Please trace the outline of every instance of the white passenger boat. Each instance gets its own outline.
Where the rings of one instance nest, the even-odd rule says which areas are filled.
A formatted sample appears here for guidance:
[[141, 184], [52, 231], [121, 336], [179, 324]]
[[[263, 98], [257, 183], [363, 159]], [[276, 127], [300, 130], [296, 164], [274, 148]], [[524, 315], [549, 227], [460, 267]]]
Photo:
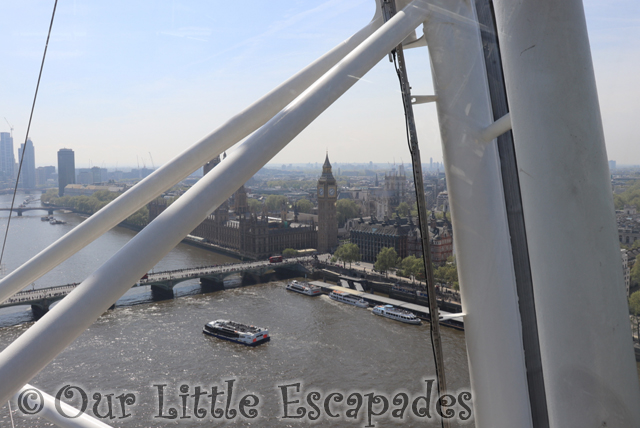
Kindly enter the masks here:
[[286, 289], [292, 291], [296, 292], [310, 296], [316, 296], [322, 294], [322, 291], [321, 287], [304, 282], [296, 281], [298, 280], [293, 280], [287, 284]]
[[339, 290], [335, 290], [330, 293], [329, 297], [334, 300], [344, 303], [356, 306], [362, 308], [366, 308], [370, 305], [363, 299]]
[[409, 311], [397, 308], [391, 305], [378, 305], [373, 308], [372, 312], [377, 315], [385, 317], [402, 322], [410, 324], [414, 324], [418, 325], [421, 324], [421, 320], [413, 313]]
[[242, 344], [248, 346], [256, 346], [271, 340], [267, 329], [239, 323], [227, 320], [215, 320], [204, 325], [203, 333], [222, 339]]

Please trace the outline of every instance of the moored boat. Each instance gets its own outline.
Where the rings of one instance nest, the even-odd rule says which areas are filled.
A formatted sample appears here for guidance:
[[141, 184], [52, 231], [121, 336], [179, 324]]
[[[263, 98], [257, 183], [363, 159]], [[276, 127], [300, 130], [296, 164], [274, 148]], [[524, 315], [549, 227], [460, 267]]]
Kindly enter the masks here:
[[287, 284], [286, 288], [287, 290], [296, 292], [310, 296], [316, 296], [322, 294], [322, 288], [305, 282], [296, 281], [298, 280], [293, 280]]
[[409, 311], [397, 308], [391, 305], [378, 305], [373, 308], [372, 312], [377, 315], [385, 317], [405, 323], [418, 325], [421, 324], [421, 320], [413, 313]]
[[239, 323], [227, 320], [215, 320], [204, 325], [203, 333], [214, 337], [249, 346], [257, 346], [263, 343], [270, 341], [270, 337], [267, 329]]
[[334, 300], [344, 303], [356, 306], [362, 308], [366, 308], [370, 305], [363, 299], [343, 291], [335, 290], [330, 293], [329, 297]]

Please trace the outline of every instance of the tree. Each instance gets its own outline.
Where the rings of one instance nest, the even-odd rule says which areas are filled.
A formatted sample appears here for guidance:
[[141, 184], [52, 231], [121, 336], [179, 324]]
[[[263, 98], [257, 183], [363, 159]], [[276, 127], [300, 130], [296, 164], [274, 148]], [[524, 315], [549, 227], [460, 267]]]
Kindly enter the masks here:
[[614, 206], [616, 210], [622, 210], [624, 207], [624, 201], [622, 197], [620, 195], [614, 194], [613, 196], [614, 202]]
[[281, 211], [282, 206], [284, 203], [286, 207], [287, 201], [288, 201], [286, 197], [281, 195], [269, 195], [266, 199], [266, 201], [267, 209], [271, 212], [277, 211]]
[[298, 255], [298, 251], [294, 249], [290, 248], [285, 248], [287, 249], [283, 250], [282, 255], [285, 257], [295, 257]]
[[630, 186], [622, 193], [618, 195], [614, 195], [614, 203], [616, 209], [623, 209], [625, 205], [634, 206], [638, 209], [640, 209], [640, 180], [636, 181]]
[[352, 262], [359, 261], [361, 258], [359, 247], [355, 244], [351, 243], [345, 243], [338, 248], [334, 254], [337, 259], [343, 262], [344, 267], [346, 267], [346, 262], [350, 263], [350, 269]]
[[149, 214], [147, 206], [145, 206], [139, 210], [135, 213], [127, 218], [125, 222], [133, 225], [141, 227], [145, 227], [148, 223]]
[[[458, 276], [457, 267], [454, 261], [449, 261], [444, 265], [439, 267], [434, 270], [434, 278], [438, 281], [446, 283], [449, 286], [456, 290], [459, 288], [458, 281]], [[456, 260], [451, 258], [450, 258], [452, 260]]]
[[635, 291], [631, 296], [629, 300], [629, 304], [630, 310], [635, 316], [638, 335], [638, 339], [640, 340], [640, 323], [639, 319], [640, 311], [640, 291]]
[[262, 210], [263, 204], [259, 201], [255, 199], [248, 199], [248, 204], [250, 212], [257, 214], [261, 212]]
[[402, 259], [400, 265], [403, 276], [409, 277], [413, 277], [413, 282], [417, 278], [424, 278], [424, 263], [422, 258], [418, 258], [412, 255]]
[[[415, 202], [410, 212], [412, 216], [417, 218], [418, 216], [418, 211], [417, 202]], [[430, 214], [429, 210], [428, 212], [427, 210], [427, 219]]]
[[401, 217], [407, 217], [410, 211], [410, 207], [409, 206], [406, 202], [402, 202], [398, 205], [397, 209], [398, 215]]
[[338, 224], [339, 226], [343, 226], [346, 222], [347, 219], [354, 218], [359, 215], [360, 209], [354, 201], [347, 199], [342, 199], [337, 201], [336, 205], [336, 209]]
[[377, 271], [387, 273], [390, 269], [396, 266], [399, 258], [394, 248], [388, 247], [383, 247], [379, 253], [378, 253], [374, 267]]
[[[640, 284], [640, 255], [638, 256], [637, 256], [634, 264], [633, 267], [630, 272], [630, 279], [632, 283], [636, 285]], [[640, 241], [636, 241], [636, 242], [640, 242]]]
[[302, 213], [311, 213], [314, 207], [313, 203], [306, 199], [300, 199], [296, 204], [298, 211]]

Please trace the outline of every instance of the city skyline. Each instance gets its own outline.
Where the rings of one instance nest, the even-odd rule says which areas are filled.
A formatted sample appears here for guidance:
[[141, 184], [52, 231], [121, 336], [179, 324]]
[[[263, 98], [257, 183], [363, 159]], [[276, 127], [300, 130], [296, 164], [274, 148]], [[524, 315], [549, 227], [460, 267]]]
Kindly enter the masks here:
[[[68, 146], [75, 150], [77, 167], [139, 168], [162, 165], [366, 24], [374, 12], [372, 0], [362, 0], [345, 3], [332, 0], [321, 5], [307, 0], [275, 8], [253, 0], [240, 18], [231, 5], [211, 5], [201, 1], [187, 5], [161, 1], [155, 5], [121, 4], [108, 9], [82, 1], [58, 6], [30, 137], [38, 142], [37, 166], [55, 165], [57, 149]], [[393, 66], [384, 60], [271, 161], [275, 164], [314, 162], [329, 148], [334, 162], [386, 162], [409, 163], [399, 90]], [[630, 0], [616, 1], [614, 5], [588, 0], [585, 6], [609, 158], [621, 164], [640, 164], [640, 150], [632, 119], [640, 114], [640, 88], [633, 75], [640, 64], [640, 5]], [[51, 11], [51, 4], [4, 4], [0, 8], [7, 23], [0, 31], [0, 54], [10, 65], [0, 70], [0, 76], [6, 84], [0, 90], [4, 103], [0, 112], [13, 126], [16, 147], [24, 142], [27, 120]], [[422, 158], [443, 161], [434, 104], [415, 106]], [[414, 94], [433, 94], [427, 49], [407, 50], [408, 68]], [[9, 131], [9, 124], [0, 123], [0, 132]], [[119, 11], [126, 10], [131, 18], [123, 20]]]

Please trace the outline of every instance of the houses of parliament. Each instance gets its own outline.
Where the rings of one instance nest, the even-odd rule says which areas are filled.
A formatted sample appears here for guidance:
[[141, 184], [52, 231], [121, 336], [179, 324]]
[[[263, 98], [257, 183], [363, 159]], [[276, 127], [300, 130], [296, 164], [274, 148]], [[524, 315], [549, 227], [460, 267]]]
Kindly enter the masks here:
[[[317, 188], [318, 208], [317, 222], [312, 218], [306, 222], [299, 221], [297, 211], [292, 219], [288, 218], [287, 208], [283, 206], [279, 218], [270, 217], [265, 205], [261, 214], [250, 212], [247, 200], [247, 193], [243, 184], [231, 198], [220, 206], [197, 227], [193, 230], [191, 234], [242, 257], [254, 259], [264, 259], [272, 255], [279, 254], [286, 248], [299, 249], [316, 249], [320, 252], [334, 251], [338, 244], [338, 230], [336, 208], [338, 194], [337, 183], [332, 173], [332, 169], [327, 154]], [[169, 204], [161, 199], [149, 204], [149, 222], [158, 216]], [[219, 156], [204, 165], [203, 174], [207, 173], [222, 161]]]

